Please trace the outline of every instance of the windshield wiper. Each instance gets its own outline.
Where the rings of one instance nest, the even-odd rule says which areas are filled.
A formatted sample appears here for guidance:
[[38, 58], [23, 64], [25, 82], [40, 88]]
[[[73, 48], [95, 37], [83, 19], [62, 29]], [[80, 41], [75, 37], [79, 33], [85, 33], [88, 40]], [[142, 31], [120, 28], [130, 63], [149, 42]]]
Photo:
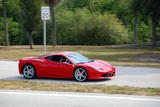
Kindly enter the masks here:
[[91, 61], [87, 61], [90, 62], [94, 62], [94, 60], [89, 60]]
[[76, 64], [81, 64], [90, 62], [94, 62], [94, 60], [91, 60], [87, 62], [80, 62]]
[[82, 64], [86, 62], [80, 62], [76, 64]]

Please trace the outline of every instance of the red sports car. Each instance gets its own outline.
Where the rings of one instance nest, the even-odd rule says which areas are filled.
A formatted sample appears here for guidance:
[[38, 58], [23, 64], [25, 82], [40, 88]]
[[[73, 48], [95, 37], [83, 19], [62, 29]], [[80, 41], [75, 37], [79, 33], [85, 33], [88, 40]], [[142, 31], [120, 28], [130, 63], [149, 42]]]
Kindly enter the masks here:
[[61, 78], [74, 79], [78, 81], [92, 80], [103, 79], [109, 78], [115, 76], [115, 68], [106, 62], [102, 60], [92, 60], [78, 53], [72, 52], [60, 52], [58, 53], [50, 54], [41, 56], [33, 57], [27, 57], [19, 60], [19, 72], [21, 75], [22, 73], [25, 78], [30, 79], [37, 77], [57, 78]]

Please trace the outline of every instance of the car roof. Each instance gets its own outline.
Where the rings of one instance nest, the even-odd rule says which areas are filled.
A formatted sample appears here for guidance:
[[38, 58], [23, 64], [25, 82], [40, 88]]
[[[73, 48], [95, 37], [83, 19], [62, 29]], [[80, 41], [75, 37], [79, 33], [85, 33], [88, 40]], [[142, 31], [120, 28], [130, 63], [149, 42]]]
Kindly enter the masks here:
[[67, 56], [71, 54], [74, 54], [76, 52], [59, 52], [57, 53], [49, 54], [49, 56], [52, 55], [62, 55]]

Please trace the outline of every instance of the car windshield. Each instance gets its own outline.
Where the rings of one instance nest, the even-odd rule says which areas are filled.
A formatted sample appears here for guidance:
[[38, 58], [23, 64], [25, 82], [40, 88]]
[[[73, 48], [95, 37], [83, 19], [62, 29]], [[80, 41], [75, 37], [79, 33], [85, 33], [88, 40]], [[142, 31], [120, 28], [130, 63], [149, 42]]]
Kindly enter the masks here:
[[76, 64], [81, 63], [93, 62], [94, 61], [80, 54], [76, 53], [73, 54], [71, 54], [67, 56], [72, 62]]

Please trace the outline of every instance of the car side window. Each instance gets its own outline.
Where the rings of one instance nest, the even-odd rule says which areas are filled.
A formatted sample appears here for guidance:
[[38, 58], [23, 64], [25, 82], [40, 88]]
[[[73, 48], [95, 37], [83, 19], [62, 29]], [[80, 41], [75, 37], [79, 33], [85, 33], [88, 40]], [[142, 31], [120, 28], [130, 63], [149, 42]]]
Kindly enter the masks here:
[[52, 58], [52, 56], [48, 56], [50, 57], [45, 58], [51, 61], [53, 61]]
[[64, 62], [67, 62], [68, 64], [72, 64], [66, 57]]
[[51, 61], [58, 62], [59, 63], [66, 62], [70, 64], [72, 63], [68, 60], [68, 59], [63, 56], [57, 55], [53, 56], [50, 56], [45, 59], [47, 59]]
[[62, 56], [50, 56], [45, 59], [47, 59], [51, 61], [58, 62], [59, 62]]

